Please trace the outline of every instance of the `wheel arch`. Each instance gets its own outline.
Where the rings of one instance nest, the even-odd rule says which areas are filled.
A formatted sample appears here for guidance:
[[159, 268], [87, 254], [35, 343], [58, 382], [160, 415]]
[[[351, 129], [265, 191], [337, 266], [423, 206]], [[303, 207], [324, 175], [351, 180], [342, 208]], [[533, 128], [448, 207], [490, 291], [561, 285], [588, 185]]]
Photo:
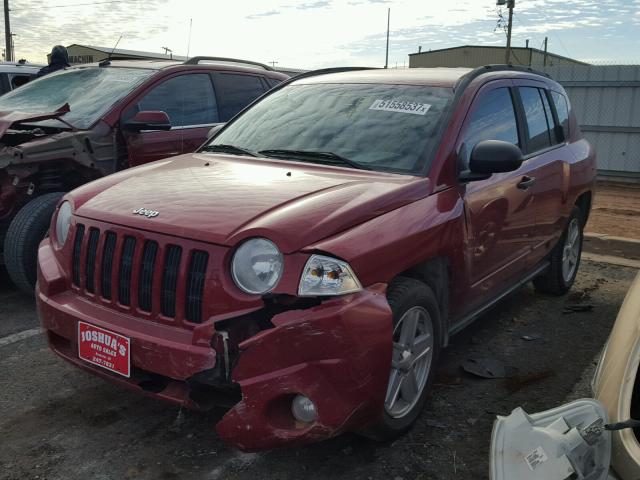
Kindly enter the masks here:
[[444, 348], [448, 343], [449, 335], [449, 325], [450, 277], [450, 262], [447, 257], [439, 256], [421, 262], [398, 274], [398, 277], [406, 277], [416, 279], [427, 285], [434, 293], [440, 309], [440, 320], [441, 344]]
[[582, 226], [584, 227], [588, 220], [590, 213], [592, 202], [592, 194], [591, 190], [588, 190], [579, 195], [576, 200], [574, 204], [576, 206], [580, 209]]

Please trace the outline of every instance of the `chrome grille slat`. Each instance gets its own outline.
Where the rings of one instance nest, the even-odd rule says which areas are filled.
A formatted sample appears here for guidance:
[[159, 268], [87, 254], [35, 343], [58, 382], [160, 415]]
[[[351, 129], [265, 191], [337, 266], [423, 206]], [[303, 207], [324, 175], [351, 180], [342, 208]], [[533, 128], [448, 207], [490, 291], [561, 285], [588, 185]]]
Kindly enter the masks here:
[[202, 299], [209, 255], [206, 251], [194, 250], [191, 255], [191, 259], [187, 276], [185, 311], [185, 316], [188, 321], [195, 323], [202, 323]]

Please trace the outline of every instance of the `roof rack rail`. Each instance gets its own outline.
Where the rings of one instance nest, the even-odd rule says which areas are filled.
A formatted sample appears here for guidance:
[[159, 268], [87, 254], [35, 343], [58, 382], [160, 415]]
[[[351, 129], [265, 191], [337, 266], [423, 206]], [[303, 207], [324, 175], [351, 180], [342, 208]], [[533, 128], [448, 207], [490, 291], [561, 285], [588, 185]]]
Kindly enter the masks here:
[[282, 85], [297, 80], [309, 77], [326, 74], [346, 72], [352, 71], [373, 70], [378, 69], [378, 67], [331, 67], [327, 68], [307, 71], [302, 73], [298, 75], [292, 76], [290, 79], [286, 80], [279, 85]]
[[205, 56], [196, 56], [191, 58], [190, 58], [184, 62], [184, 65], [198, 65], [202, 61], [214, 61], [231, 63], [242, 64], [259, 67], [269, 71], [276, 71], [272, 67], [258, 62], [247, 60], [223, 57]]
[[485, 73], [500, 71], [513, 71], [537, 74], [553, 80], [550, 75], [545, 72], [536, 70], [528, 66], [508, 64], [490, 64], [475, 68], [458, 79], [454, 88], [456, 90], [458, 90], [460, 86], [465, 86], [477, 77]]

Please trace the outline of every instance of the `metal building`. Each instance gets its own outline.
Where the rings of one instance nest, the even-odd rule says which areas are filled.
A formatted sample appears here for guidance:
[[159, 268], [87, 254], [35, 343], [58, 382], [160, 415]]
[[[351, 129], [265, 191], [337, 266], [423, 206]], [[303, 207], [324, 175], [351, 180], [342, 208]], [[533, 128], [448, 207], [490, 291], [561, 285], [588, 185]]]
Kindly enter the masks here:
[[[505, 64], [505, 47], [497, 46], [468, 46], [463, 46], [413, 53], [409, 55], [409, 68], [430, 67], [466, 67], [473, 68], [490, 64]], [[583, 62], [534, 48], [511, 47], [511, 63], [515, 65], [536, 66], [534, 67], [567, 65], [588, 65]]]
[[186, 61], [187, 57], [169, 54], [158, 53], [120, 49], [115, 49], [112, 47], [104, 47], [75, 44], [67, 46], [69, 57], [69, 63], [73, 65], [99, 62], [110, 57], [112, 60], [137, 60], [141, 59], [148, 60], [169, 60]]
[[618, 66], [556, 66], [543, 69], [566, 89], [584, 136], [594, 145], [597, 155], [599, 177], [608, 179], [640, 183], [640, 106], [640, 65], [620, 65]]

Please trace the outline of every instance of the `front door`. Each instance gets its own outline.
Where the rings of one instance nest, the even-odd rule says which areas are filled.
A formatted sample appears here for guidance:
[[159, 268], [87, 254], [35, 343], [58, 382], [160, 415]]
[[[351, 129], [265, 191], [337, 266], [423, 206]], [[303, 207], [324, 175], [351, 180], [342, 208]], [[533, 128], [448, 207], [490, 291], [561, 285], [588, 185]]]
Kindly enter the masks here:
[[190, 73], [171, 77], [154, 85], [130, 105], [124, 112], [121, 118], [121, 123], [133, 118], [138, 111], [163, 111], [168, 114], [172, 127], [170, 131], [160, 131], [124, 132], [128, 158], [128, 166], [134, 166], [196, 150], [207, 139], [207, 134], [213, 125], [219, 122], [218, 107], [211, 76], [207, 73]]
[[[517, 171], [495, 174], [486, 180], [470, 182], [461, 186], [464, 200], [467, 225], [466, 263], [470, 274], [469, 297], [469, 309], [480, 303], [484, 303], [489, 297], [513, 284], [524, 272], [527, 267], [527, 258], [535, 242], [530, 233], [535, 229], [535, 214], [532, 206], [533, 198], [529, 185], [532, 165], [526, 160]], [[471, 152], [477, 143], [484, 140], [502, 140], [522, 147], [522, 132], [518, 125], [511, 81], [506, 80], [489, 83], [478, 92], [464, 126], [457, 150], [460, 171], [467, 169]]]

